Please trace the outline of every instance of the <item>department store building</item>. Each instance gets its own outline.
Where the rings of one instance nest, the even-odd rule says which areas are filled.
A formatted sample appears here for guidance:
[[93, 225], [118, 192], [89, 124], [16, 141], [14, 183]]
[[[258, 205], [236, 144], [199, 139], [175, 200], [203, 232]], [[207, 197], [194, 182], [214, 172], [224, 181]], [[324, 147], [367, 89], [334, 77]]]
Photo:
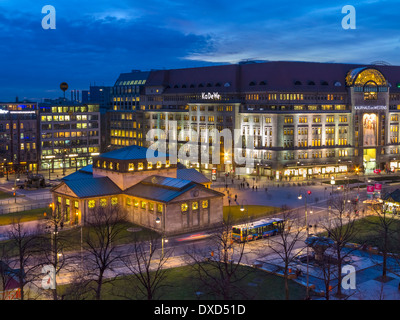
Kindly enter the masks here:
[[[128, 112], [142, 113], [143, 146], [150, 146], [145, 140], [147, 132], [151, 129], [168, 130], [174, 122], [178, 132], [189, 132], [177, 136], [178, 148], [186, 145], [187, 152], [205, 142], [193, 136], [193, 131], [209, 130], [238, 129], [242, 134], [242, 146], [231, 150], [221, 144], [220, 153], [220, 164], [205, 163], [200, 161], [180, 161], [186, 166], [217, 171], [220, 175], [226, 173], [263, 175], [275, 180], [308, 179], [319, 176], [327, 177], [342, 173], [370, 173], [377, 169], [392, 171], [400, 170], [399, 142], [400, 84], [400, 67], [387, 65], [366, 65], [300, 62], [272, 62], [254, 63], [249, 62], [240, 64], [169, 70], [154, 70], [146, 74], [146, 79], [142, 82], [136, 109]], [[254, 159], [254, 168], [246, 168], [235, 163], [233, 154], [238, 152]], [[213, 149], [213, 137], [208, 141], [210, 157]], [[251, 147], [245, 143], [252, 136]], [[122, 134], [114, 131], [115, 138]], [[120, 80], [118, 86], [125, 86]], [[127, 87], [132, 83], [126, 81]], [[161, 139], [169, 137], [156, 137]]]

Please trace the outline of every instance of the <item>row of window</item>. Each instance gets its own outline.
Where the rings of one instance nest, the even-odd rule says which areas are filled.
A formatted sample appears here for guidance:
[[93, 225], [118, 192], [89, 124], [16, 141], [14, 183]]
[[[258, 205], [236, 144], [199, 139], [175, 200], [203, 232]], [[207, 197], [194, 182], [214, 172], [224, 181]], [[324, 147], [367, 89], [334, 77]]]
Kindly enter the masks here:
[[[185, 203], [181, 204], [181, 212], [184, 213], [188, 212], [189, 208], [189, 207], [188, 203]], [[194, 211], [199, 209], [199, 204], [200, 202], [196, 201], [195, 201], [191, 203], [192, 210]], [[209, 204], [209, 201], [207, 200], [202, 200], [201, 203], [201, 207], [204, 209], [208, 208]]]
[[[292, 152], [285, 152], [283, 156], [284, 160], [292, 160], [295, 158], [295, 154]], [[297, 155], [298, 159], [308, 159], [308, 152], [299, 152]], [[312, 158], [322, 158], [323, 154], [322, 155], [322, 151], [315, 151], [317, 152], [312, 152]], [[346, 150], [339, 150], [338, 152], [338, 156], [341, 157], [347, 157], [348, 155], [348, 151]], [[335, 150], [325, 151], [325, 157], [335, 157]]]

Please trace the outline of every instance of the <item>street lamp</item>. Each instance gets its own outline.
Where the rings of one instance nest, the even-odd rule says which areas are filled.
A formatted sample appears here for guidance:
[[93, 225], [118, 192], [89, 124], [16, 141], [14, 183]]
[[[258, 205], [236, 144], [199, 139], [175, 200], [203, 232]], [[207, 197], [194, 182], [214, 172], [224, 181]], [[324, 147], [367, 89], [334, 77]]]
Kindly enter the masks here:
[[333, 196], [333, 187], [335, 184], [335, 178], [333, 175], [331, 178], [332, 192], [331, 196], [332, 194]]
[[[240, 210], [242, 212], [244, 212], [246, 210], [247, 217], [246, 220], [246, 242], [248, 242], [248, 232], [249, 234], [248, 229], [249, 216], [248, 207], [248, 203], [246, 199], [244, 199], [242, 200], [242, 204]], [[245, 201], [246, 203], [246, 208], [245, 210], [244, 203]]]
[[[306, 229], [306, 233], [307, 239], [309, 236], [309, 227], [308, 223], [307, 204], [307, 195], [309, 196], [311, 195], [311, 191], [309, 190], [304, 194], [305, 208], [305, 217]], [[309, 299], [309, 247], [307, 244], [307, 264], [306, 287], [306, 299]], [[298, 198], [300, 201], [303, 197], [302, 190], [301, 188], [298, 197]]]
[[[164, 243], [167, 243], [168, 241], [165, 237], [164, 230], [162, 227], [162, 237], [161, 241], [162, 247], [162, 257], [164, 257]], [[162, 223], [161, 222], [161, 220], [158, 216], [155, 221], [158, 224]]]

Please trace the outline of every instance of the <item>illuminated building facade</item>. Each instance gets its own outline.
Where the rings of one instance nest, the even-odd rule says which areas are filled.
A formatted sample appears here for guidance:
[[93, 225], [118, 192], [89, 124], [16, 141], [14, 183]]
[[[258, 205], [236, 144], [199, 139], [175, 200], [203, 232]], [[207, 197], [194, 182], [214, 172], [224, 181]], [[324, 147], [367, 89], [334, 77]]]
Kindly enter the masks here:
[[63, 178], [61, 183], [52, 189], [54, 209], [59, 211], [63, 218], [64, 225], [87, 224], [98, 209], [117, 209], [126, 212], [128, 220], [136, 224], [159, 231], [166, 235], [205, 229], [215, 226], [222, 222], [223, 216], [223, 194], [207, 187], [207, 179], [198, 172], [194, 174], [190, 169], [178, 169], [176, 164], [170, 163], [169, 155], [156, 152], [149, 157], [147, 153], [148, 149], [140, 146], [129, 146], [99, 155], [93, 159], [93, 164]]
[[[277, 180], [297, 178], [306, 179], [318, 176], [327, 176], [351, 171], [372, 173], [375, 169], [392, 170], [400, 169], [399, 144], [400, 84], [400, 67], [384, 65], [367, 65], [297, 62], [268, 62], [169, 70], [156, 70], [150, 72], [139, 97], [140, 109], [143, 113], [143, 144], [147, 146], [145, 139], [147, 132], [152, 129], [168, 129], [172, 120], [177, 124], [177, 132], [193, 129], [197, 132], [205, 128], [236, 129], [242, 132], [243, 146], [232, 151], [250, 155], [255, 161], [254, 168], [242, 168], [233, 162], [233, 155], [221, 148], [220, 158], [225, 164], [213, 165], [218, 171], [265, 175]], [[201, 141], [191, 134], [177, 136], [179, 145], [187, 145], [188, 153], [193, 146]], [[198, 160], [192, 164], [203, 169], [212, 169]], [[244, 148], [246, 140], [252, 137], [252, 148]]]
[[65, 104], [40, 104], [39, 125], [40, 128], [41, 142], [40, 148], [41, 152], [41, 169], [79, 168], [91, 164], [93, 156], [99, 155], [100, 151], [100, 113], [98, 104], [75, 104], [66, 102]]
[[108, 131], [109, 141], [107, 141], [107, 148], [112, 149], [119, 148], [125, 146], [136, 145], [143, 146], [143, 113], [141, 109], [140, 98], [150, 72], [143, 72], [134, 70], [130, 73], [124, 73], [119, 76], [114, 85], [111, 92], [112, 106], [112, 110], [107, 111]]
[[16, 102], [12, 103], [0, 103], [0, 162], [2, 165], [3, 172], [7, 171], [11, 172], [15, 171], [19, 173], [23, 173], [27, 171], [36, 171], [38, 158], [38, 135], [37, 118], [38, 112], [36, 103], [23, 103]]

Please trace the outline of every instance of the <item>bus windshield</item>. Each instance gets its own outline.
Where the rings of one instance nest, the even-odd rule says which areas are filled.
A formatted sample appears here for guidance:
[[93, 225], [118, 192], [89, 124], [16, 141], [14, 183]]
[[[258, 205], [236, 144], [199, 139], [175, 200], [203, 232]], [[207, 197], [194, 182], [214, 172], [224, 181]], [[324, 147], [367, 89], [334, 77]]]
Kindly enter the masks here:
[[239, 228], [233, 228], [232, 231], [232, 233], [236, 234], [240, 234], [241, 233], [241, 229]]

